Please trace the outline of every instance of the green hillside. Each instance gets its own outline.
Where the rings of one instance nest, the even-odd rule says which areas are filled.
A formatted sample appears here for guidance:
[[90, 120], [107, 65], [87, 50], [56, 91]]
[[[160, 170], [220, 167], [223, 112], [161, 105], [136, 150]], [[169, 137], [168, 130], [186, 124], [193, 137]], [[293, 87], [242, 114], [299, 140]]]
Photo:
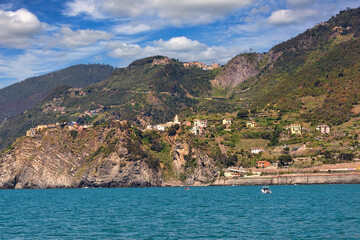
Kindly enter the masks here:
[[[125, 68], [116, 70], [108, 79], [81, 89], [74, 89], [69, 86], [61, 86], [55, 89], [39, 104], [0, 127], [1, 147], [7, 146], [18, 137], [25, 134], [26, 130], [39, 124], [48, 124], [63, 120], [84, 122], [91, 124], [95, 119], [99, 122], [105, 121], [110, 117], [144, 123], [161, 123], [171, 119], [180, 112], [191, 115], [198, 111], [209, 110], [222, 111], [223, 106], [218, 104], [209, 105], [208, 101], [204, 97], [211, 95], [211, 85], [209, 80], [213, 78], [215, 73], [197, 68], [184, 68], [182, 64], [174, 60], [167, 64], [153, 65], [154, 59], [162, 59], [161, 55], [136, 61]], [[93, 117], [84, 112], [96, 109], [97, 113]]]
[[86, 64], [82, 64], [69, 67], [64, 69], [40, 76], [29, 78], [25, 80], [6, 87], [0, 90], [0, 120], [12, 117], [21, 113], [37, 104], [47, 96], [50, 92], [50, 91], [59, 86], [68, 85], [77, 88], [81, 88], [100, 81], [110, 76], [114, 69], [113, 67], [108, 65], [92, 64], [84, 65]]
[[[258, 76], [250, 79], [240, 85], [238, 89], [250, 89], [246, 92], [242, 92], [237, 96], [252, 99], [252, 106], [260, 109], [266, 106], [286, 112], [290, 111], [299, 112], [305, 121], [320, 122], [326, 122], [337, 125], [342, 123], [350, 118], [352, 106], [360, 101], [358, 92], [360, 81], [360, 41], [359, 37], [360, 29], [360, 8], [340, 12], [337, 16], [324, 23], [320, 24], [298, 36], [274, 47], [264, 58], [267, 65], [263, 66]], [[278, 56], [277, 60], [266, 62], [269, 56]], [[264, 64], [264, 61], [259, 64]]]

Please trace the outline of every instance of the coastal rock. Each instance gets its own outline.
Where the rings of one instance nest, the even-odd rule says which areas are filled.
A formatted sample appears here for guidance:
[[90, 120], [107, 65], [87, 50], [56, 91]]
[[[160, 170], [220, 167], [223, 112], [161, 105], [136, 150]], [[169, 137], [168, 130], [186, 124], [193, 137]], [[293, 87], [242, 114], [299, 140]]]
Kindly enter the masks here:
[[[128, 154], [128, 150], [123, 146], [129, 132], [111, 129], [104, 129], [96, 131], [79, 132], [76, 139], [72, 138], [69, 131], [63, 130], [48, 131], [40, 134], [34, 138], [24, 137], [18, 140], [9, 151], [0, 158], [0, 188], [6, 189], [11, 188], [23, 189], [26, 188], [64, 188], [87, 187], [139, 187], [162, 186], [161, 173], [149, 165], [146, 159], [132, 161], [126, 158]], [[115, 141], [119, 142], [114, 149], [106, 149], [105, 141]], [[106, 140], [110, 133], [115, 135], [111, 140]], [[107, 151], [111, 152], [107, 155]]]

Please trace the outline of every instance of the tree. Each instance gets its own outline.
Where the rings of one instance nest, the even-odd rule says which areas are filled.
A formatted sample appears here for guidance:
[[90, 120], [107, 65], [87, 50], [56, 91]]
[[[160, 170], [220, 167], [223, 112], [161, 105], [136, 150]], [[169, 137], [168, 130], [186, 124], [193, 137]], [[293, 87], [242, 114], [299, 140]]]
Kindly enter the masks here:
[[171, 125], [173, 126], [169, 127], [168, 131], [168, 135], [171, 136], [172, 136], [176, 135], [178, 128], [179, 130], [179, 125], [177, 124], [175, 125]]
[[156, 139], [155, 138], [152, 142], [152, 144], [150, 148], [151, 148], [151, 150], [159, 152], [162, 150], [162, 145], [160, 141]]
[[282, 153], [285, 154], [289, 154], [290, 150], [290, 148], [289, 147], [285, 147], [282, 149]]
[[283, 165], [287, 165], [293, 162], [293, 160], [292, 156], [288, 154], [285, 154], [278, 157], [278, 158], [280, 165], [285, 166]]
[[237, 113], [237, 118], [239, 119], [243, 119], [248, 118], [248, 116], [249, 114], [247, 110], [243, 109], [241, 110]]
[[338, 157], [339, 160], [346, 161], [350, 161], [354, 158], [354, 154], [350, 153], [341, 153]]

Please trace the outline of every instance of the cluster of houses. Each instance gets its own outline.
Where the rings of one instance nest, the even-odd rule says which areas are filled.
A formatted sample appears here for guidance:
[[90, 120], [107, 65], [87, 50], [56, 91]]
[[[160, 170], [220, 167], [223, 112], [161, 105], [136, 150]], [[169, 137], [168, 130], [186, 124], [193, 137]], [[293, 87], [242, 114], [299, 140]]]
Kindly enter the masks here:
[[[300, 124], [292, 124], [288, 126], [287, 125], [286, 129], [289, 130], [292, 135], [301, 135], [303, 131], [304, 130]], [[319, 132], [324, 135], [326, 134], [330, 134], [330, 132], [331, 128], [327, 125], [323, 124], [324, 125], [318, 125], [316, 128], [317, 131], [321, 131]], [[252, 128], [257, 127], [257, 123], [255, 121], [251, 121], [246, 123], [247, 128]]]
[[[290, 129], [291, 134], [296, 135], [301, 135], [303, 130], [304, 130], [300, 124], [292, 124], [286, 128], [289, 129]], [[324, 135], [326, 134], [330, 134], [330, 127], [327, 125], [318, 125], [316, 128], [317, 131], [321, 131], [319, 132]]]
[[[176, 115], [173, 122], [168, 122], [164, 124], [152, 125], [147, 125], [145, 129], [150, 130], [165, 131], [165, 129], [174, 125], [181, 125], [191, 127], [192, 125], [191, 121], [186, 121], [180, 122], [178, 116]], [[208, 120], [195, 119], [193, 127], [189, 131], [195, 135], [203, 135], [205, 134], [205, 130], [208, 126]], [[223, 125], [225, 126], [225, 130], [230, 130], [229, 128], [231, 127], [232, 121], [231, 119], [223, 119]]]
[[86, 110], [84, 113], [84, 114], [89, 116], [91, 117], [100, 113], [103, 111], [103, 108], [98, 108], [94, 110]]
[[[195, 67], [200, 68], [204, 70], [211, 70], [216, 69], [221, 67], [220, 63], [214, 63], [213, 61], [211, 65], [207, 65], [201, 62], [195, 61], [190, 61], [192, 62], [187, 62], [183, 63], [183, 66], [186, 68]], [[170, 58], [166, 57], [159, 59], [154, 59], [152, 63], [152, 65], [165, 65], [170, 64], [171, 60]]]
[[216, 63], [212, 62], [212, 65], [207, 65], [201, 62], [195, 61], [191, 62], [187, 62], [183, 63], [183, 66], [186, 68], [195, 67], [200, 68], [204, 70], [210, 70], [217, 69], [221, 67], [220, 63]]
[[87, 93], [80, 88], [72, 88], [68, 90], [72, 92], [70, 92], [70, 97], [74, 98], [77, 97], [82, 97], [87, 95]]
[[51, 111], [56, 112], [60, 112], [61, 114], [65, 114], [65, 107], [59, 106], [62, 101], [62, 98], [53, 98], [53, 100], [42, 107], [44, 112], [49, 112]]
[[90, 127], [86, 125], [81, 125], [76, 122], [66, 123], [60, 123], [58, 122], [54, 124], [43, 125], [39, 125], [34, 128], [30, 128], [26, 133], [27, 138], [28, 137], [32, 137], [36, 136], [36, 134], [44, 130], [49, 129], [55, 129], [61, 127], [67, 127], [69, 131], [70, 130], [84, 131], [88, 129]]
[[170, 58], [166, 57], [165, 57], [161, 59], [154, 59], [152, 64], [155, 65], [165, 65], [170, 64], [171, 60]]
[[180, 123], [177, 115], [176, 115], [173, 122], [168, 122], [164, 124], [152, 125], [147, 125], [146, 128], [148, 130], [153, 130], [162, 131], [166, 131], [164, 130], [168, 127], [170, 127], [174, 125], [180, 125], [181, 123], [181, 121]]

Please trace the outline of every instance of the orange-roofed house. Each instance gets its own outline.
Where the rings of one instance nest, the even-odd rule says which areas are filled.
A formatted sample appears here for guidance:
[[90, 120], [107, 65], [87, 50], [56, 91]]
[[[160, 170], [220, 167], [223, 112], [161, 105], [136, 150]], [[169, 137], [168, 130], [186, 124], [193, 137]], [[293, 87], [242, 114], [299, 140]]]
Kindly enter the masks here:
[[271, 165], [272, 164], [268, 161], [257, 161], [256, 164], [257, 168], [265, 168]]

